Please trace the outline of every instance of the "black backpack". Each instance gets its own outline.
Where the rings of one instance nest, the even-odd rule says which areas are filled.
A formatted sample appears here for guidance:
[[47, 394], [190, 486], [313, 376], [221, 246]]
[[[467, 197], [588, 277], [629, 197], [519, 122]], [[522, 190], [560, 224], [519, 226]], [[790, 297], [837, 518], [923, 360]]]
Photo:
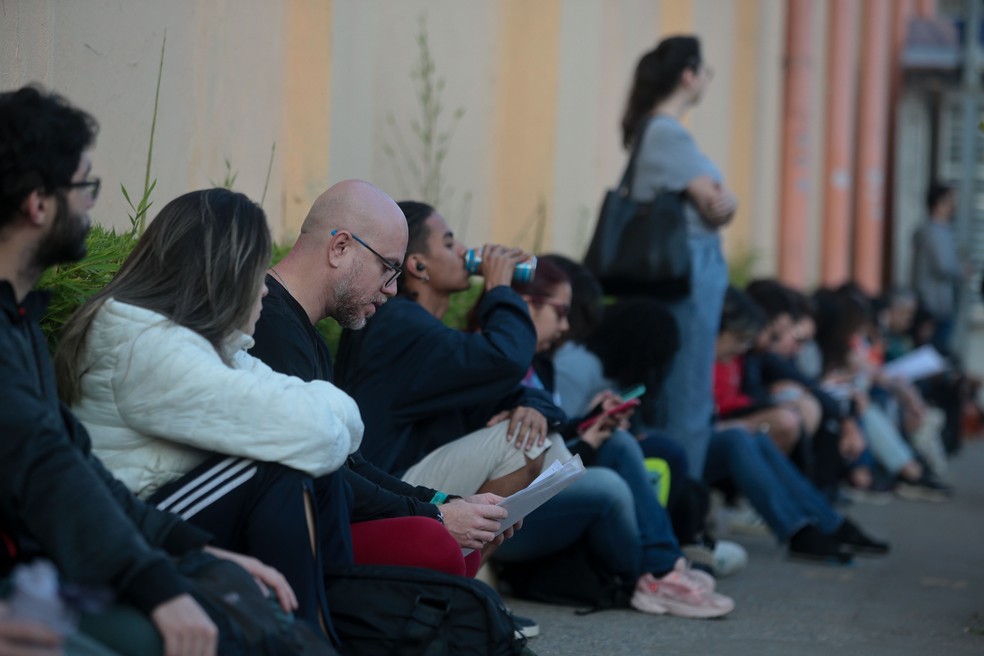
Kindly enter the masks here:
[[549, 556], [518, 564], [500, 564], [499, 569], [500, 581], [508, 586], [505, 592], [519, 598], [546, 603], [581, 607], [579, 614], [614, 608], [628, 608], [634, 587], [634, 581], [624, 581], [591, 554], [585, 544], [580, 541], [562, 551]]
[[327, 596], [333, 623], [342, 643], [341, 653], [362, 656], [507, 656], [521, 654], [527, 640], [518, 635], [511, 615], [496, 592], [482, 581], [420, 568], [393, 566], [353, 565], [332, 570], [326, 577]]
[[281, 610], [275, 595], [265, 595], [250, 574], [231, 561], [214, 557], [204, 552], [190, 552], [181, 558], [178, 564], [178, 571], [187, 577], [191, 593], [216, 625], [220, 633], [218, 653], [223, 656], [272, 656], [291, 655], [314, 656], [337, 656], [337, 652], [318, 631]]

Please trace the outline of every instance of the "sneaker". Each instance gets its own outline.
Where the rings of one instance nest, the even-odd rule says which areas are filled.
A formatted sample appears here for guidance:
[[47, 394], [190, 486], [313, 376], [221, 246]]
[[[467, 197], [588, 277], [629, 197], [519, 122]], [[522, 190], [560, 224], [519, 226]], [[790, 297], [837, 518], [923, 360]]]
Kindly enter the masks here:
[[689, 618], [708, 618], [721, 617], [734, 609], [734, 603], [730, 598], [715, 592], [703, 591], [681, 579], [675, 570], [660, 580], [647, 573], [640, 577], [630, 602], [633, 608], [642, 612], [653, 614], [669, 614], [675, 616]]
[[719, 519], [729, 533], [752, 536], [764, 536], [771, 535], [771, 530], [758, 512], [750, 506], [743, 506], [735, 508], [724, 508], [719, 514]]
[[840, 491], [843, 496], [852, 503], [863, 503], [880, 506], [889, 504], [892, 500], [892, 495], [890, 491], [885, 491], [872, 488], [867, 489], [863, 489], [851, 486], [847, 486]]
[[882, 542], [866, 535], [857, 524], [846, 518], [837, 529], [832, 537], [855, 554], [868, 554], [874, 556], [883, 556], [888, 553], [889, 547], [888, 542]]
[[687, 560], [690, 564], [692, 568], [698, 568], [704, 571], [713, 572], [715, 563], [713, 551], [706, 546], [699, 544], [690, 544], [681, 546], [681, 550]]
[[714, 573], [717, 578], [724, 578], [733, 575], [745, 567], [748, 562], [748, 556], [747, 552], [741, 545], [731, 541], [723, 540], [718, 540], [715, 545], [713, 554], [714, 560]]
[[793, 535], [789, 541], [788, 550], [790, 557], [828, 562], [834, 564], [847, 564], [853, 561], [852, 553], [842, 546], [833, 536], [823, 535], [815, 525], [808, 524]]
[[952, 488], [943, 483], [929, 472], [924, 470], [922, 476], [916, 481], [907, 481], [901, 478], [894, 489], [897, 496], [906, 500], [931, 502], [938, 503], [948, 501], [953, 494]]
[[665, 575], [662, 579], [673, 580], [690, 585], [704, 592], [713, 592], [716, 586], [716, 581], [713, 575], [701, 569], [695, 567], [684, 558], [679, 558], [676, 562], [673, 570]]
[[524, 637], [530, 639], [540, 635], [540, 628], [538, 624], [534, 619], [513, 614], [513, 622], [516, 627], [516, 638]]

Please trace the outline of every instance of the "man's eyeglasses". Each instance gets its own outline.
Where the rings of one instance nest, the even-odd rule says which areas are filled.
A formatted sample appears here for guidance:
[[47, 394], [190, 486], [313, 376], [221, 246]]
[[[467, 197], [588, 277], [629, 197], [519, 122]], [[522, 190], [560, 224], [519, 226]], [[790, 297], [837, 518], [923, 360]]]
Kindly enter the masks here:
[[63, 186], [69, 188], [79, 188], [87, 190], [88, 195], [91, 200], [97, 200], [101, 186], [101, 178], [93, 178], [95, 179], [69, 183]]
[[[391, 262], [375, 250], [355, 234], [350, 232], [352, 238], [367, 249], [381, 261], [386, 268], [393, 272], [386, 282], [384, 286], [389, 287], [402, 273], [402, 267]], [[332, 230], [330, 234], [334, 237], [339, 230]]]

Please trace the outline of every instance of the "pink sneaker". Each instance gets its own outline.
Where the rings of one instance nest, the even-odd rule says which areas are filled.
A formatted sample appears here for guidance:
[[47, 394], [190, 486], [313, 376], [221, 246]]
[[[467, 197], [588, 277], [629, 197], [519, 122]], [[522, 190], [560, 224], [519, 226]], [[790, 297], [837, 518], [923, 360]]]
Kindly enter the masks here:
[[714, 592], [701, 590], [683, 579], [675, 570], [661, 579], [657, 579], [648, 573], [640, 577], [630, 603], [636, 610], [653, 614], [667, 614], [688, 618], [708, 618], [721, 617], [734, 609], [734, 603], [730, 598]]
[[673, 571], [663, 577], [663, 580], [675, 581], [681, 583], [688, 584], [704, 592], [714, 592], [716, 585], [716, 579], [711, 575], [704, 571], [692, 567], [683, 557], [676, 561]]

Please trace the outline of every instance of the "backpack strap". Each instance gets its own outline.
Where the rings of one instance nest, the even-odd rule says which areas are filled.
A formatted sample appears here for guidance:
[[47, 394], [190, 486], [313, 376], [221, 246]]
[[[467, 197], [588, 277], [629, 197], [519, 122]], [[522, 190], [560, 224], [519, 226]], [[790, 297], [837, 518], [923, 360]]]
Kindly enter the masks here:
[[418, 645], [426, 648], [423, 656], [449, 656], [449, 647], [446, 640], [437, 635], [446, 618], [450, 612], [450, 604], [448, 600], [424, 595], [418, 595], [410, 618], [405, 627], [400, 641], [400, 645]]

